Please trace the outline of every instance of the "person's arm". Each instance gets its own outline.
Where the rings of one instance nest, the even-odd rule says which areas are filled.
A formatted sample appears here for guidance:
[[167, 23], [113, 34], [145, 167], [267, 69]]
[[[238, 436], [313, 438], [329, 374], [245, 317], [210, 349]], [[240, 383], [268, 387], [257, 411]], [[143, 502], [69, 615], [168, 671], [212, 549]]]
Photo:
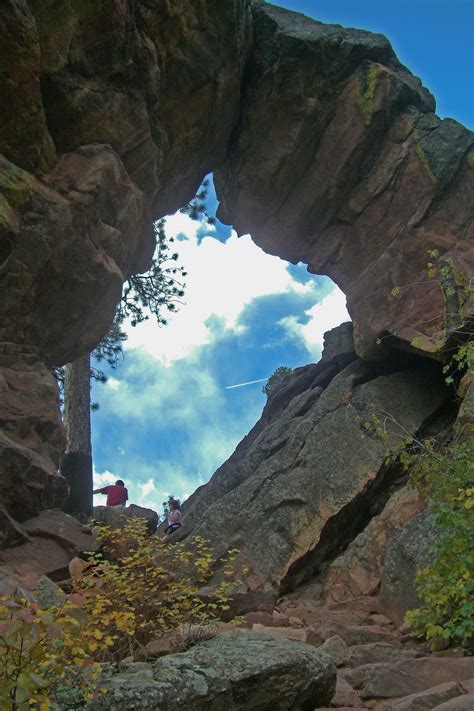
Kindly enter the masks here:
[[106, 487], [104, 488], [93, 490], [93, 495], [98, 494], [105, 494], [107, 493], [106, 489], [109, 487]]
[[128, 491], [125, 487], [125, 499], [123, 500], [127, 501], [129, 497], [128, 496]]

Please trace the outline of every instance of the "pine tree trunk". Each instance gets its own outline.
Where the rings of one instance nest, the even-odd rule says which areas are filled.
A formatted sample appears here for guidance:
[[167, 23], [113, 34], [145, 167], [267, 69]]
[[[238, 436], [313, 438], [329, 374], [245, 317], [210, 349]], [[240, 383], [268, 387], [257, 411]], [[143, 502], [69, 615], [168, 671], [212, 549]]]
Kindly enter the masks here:
[[61, 460], [61, 472], [68, 482], [70, 489], [70, 494], [66, 512], [89, 516], [92, 512], [92, 492], [93, 488], [92, 477], [91, 415], [90, 374], [90, 355], [88, 354], [71, 364], [66, 365], [65, 369], [64, 392], [64, 421], [67, 439], [66, 451]]

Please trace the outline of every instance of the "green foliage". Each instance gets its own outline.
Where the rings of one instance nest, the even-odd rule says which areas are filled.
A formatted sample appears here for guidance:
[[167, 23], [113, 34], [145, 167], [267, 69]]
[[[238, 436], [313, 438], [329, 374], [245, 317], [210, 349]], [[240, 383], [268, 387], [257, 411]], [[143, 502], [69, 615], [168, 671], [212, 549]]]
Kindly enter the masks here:
[[70, 565], [72, 590], [61, 603], [46, 610], [40, 609], [26, 588], [17, 588], [10, 596], [0, 599], [0, 709], [7, 711], [22, 711], [31, 707], [39, 710], [76, 708], [104, 692], [99, 685], [100, 662], [118, 660], [137, 651], [153, 639], [182, 632], [183, 646], [188, 646], [210, 635], [222, 612], [229, 609], [229, 598], [236, 575], [232, 565], [237, 551], [232, 549], [223, 561], [223, 580], [203, 597], [200, 589], [209, 583], [215, 562], [213, 552], [204, 539], [196, 537], [187, 544], [166, 545], [157, 537], [149, 537], [146, 530], [146, 520], [129, 518], [123, 528], [113, 530], [104, 526], [97, 526], [94, 531], [103, 544], [104, 554], [94, 554], [88, 562], [75, 558]]
[[135, 326], [149, 318], [149, 311], [153, 315], [159, 325], [166, 325], [165, 312], [177, 312], [177, 307], [184, 295], [184, 284], [181, 279], [187, 275], [184, 269], [177, 265], [178, 256], [177, 252], [170, 252], [170, 244], [174, 242], [174, 238], [166, 236], [165, 219], [156, 222], [154, 226], [157, 245], [151, 268], [147, 273], [132, 276], [125, 282], [121, 300], [118, 305], [116, 319], [120, 325], [124, 320], [130, 319], [131, 326]]
[[276, 369], [272, 375], [271, 375], [262, 389], [262, 392], [269, 398], [271, 394], [275, 391], [286, 377], [291, 374], [292, 370], [291, 368], [285, 366], [281, 366]]
[[[201, 597], [200, 590], [212, 577], [215, 560], [212, 550], [204, 539], [196, 537], [185, 543], [179, 542], [169, 545], [156, 536], [147, 535], [146, 520], [139, 518], [127, 519], [123, 528], [113, 530], [105, 526], [98, 526], [94, 529], [97, 536], [104, 544], [103, 549], [105, 557], [96, 553], [77, 577], [75, 589], [83, 598], [83, 606], [95, 622], [84, 635], [91, 637], [92, 647], [96, 639], [98, 658], [102, 661], [122, 658], [137, 651], [153, 639], [173, 634], [180, 626], [216, 623], [221, 612], [229, 609], [228, 602], [235, 572], [232, 566], [237, 551], [230, 551], [224, 562], [224, 580], [216, 586], [210, 599]], [[109, 642], [105, 651], [99, 644], [105, 637]], [[89, 591], [96, 591], [98, 580], [101, 588], [92, 597]]]
[[472, 340], [460, 346], [450, 362], [450, 363], [445, 366], [443, 370], [447, 374], [445, 380], [448, 385], [454, 382], [454, 376], [456, 372], [462, 372], [467, 369], [474, 370], [474, 340]]
[[[359, 106], [364, 116], [364, 120], [367, 127], [370, 124], [374, 109], [374, 99], [377, 82], [377, 67], [375, 64], [371, 63], [368, 69], [367, 74], [363, 76], [359, 76], [358, 101]], [[365, 84], [365, 88], [363, 88], [362, 84]]]
[[413, 468], [412, 481], [419, 486], [426, 499], [432, 503], [436, 523], [442, 533], [441, 539], [434, 547], [435, 558], [433, 563], [420, 571], [417, 577], [417, 593], [423, 603], [419, 608], [408, 612], [406, 617], [417, 633], [431, 639], [442, 637], [467, 647], [474, 635], [474, 433], [472, 429], [462, 432], [447, 446], [440, 450], [436, 449], [434, 441], [426, 441], [421, 452], [405, 456], [405, 465]]
[[71, 708], [76, 701], [92, 700], [99, 692], [96, 688], [99, 666], [94, 660], [89, 640], [82, 636], [89, 622], [89, 616], [76, 603], [73, 594], [66, 596], [63, 602], [48, 609], [40, 609], [26, 588], [20, 587], [13, 590], [11, 596], [0, 598], [0, 708], [5, 711], [19, 711], [33, 707], [42, 711], [52, 708], [61, 709]]

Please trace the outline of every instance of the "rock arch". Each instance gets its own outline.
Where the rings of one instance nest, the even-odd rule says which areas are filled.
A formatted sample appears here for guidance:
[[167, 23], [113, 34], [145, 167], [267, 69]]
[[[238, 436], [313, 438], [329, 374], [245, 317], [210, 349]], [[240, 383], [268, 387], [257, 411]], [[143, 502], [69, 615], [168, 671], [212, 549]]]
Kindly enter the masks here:
[[[175, 2], [109, 0], [96, 4], [73, 0], [5, 0], [0, 19], [3, 61], [0, 100], [9, 110], [0, 117], [0, 238], [2, 242], [0, 329], [2, 381], [1, 423], [3, 506], [18, 520], [62, 501], [66, 488], [55, 470], [62, 439], [54, 385], [45, 366], [72, 360], [96, 344], [109, 327], [124, 277], [147, 267], [153, 251], [151, 220], [176, 209], [190, 198], [204, 175], [215, 169], [223, 219], [233, 223], [240, 232], [250, 232], [263, 249], [332, 277], [345, 291], [354, 322], [356, 350], [361, 358], [380, 359], [390, 343], [438, 358], [453, 332], [463, 329], [473, 311], [468, 286], [472, 273], [473, 135], [455, 121], [436, 118], [433, 98], [397, 59], [384, 36], [322, 24], [286, 10], [250, 0], [182, 0]], [[426, 278], [427, 250], [439, 254], [436, 277]]]

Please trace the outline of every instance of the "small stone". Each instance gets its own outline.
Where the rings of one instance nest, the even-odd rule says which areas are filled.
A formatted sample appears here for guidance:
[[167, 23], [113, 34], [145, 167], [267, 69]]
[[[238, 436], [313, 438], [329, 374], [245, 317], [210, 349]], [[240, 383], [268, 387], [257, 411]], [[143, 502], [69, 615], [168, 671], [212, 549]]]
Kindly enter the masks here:
[[351, 656], [351, 651], [349, 647], [343, 639], [336, 635], [326, 640], [319, 648], [319, 650], [324, 652], [333, 658], [337, 666], [341, 666], [347, 663]]
[[304, 623], [301, 619], [297, 617], [293, 616], [289, 617], [289, 626], [299, 628], [304, 627]]
[[274, 636], [304, 643], [306, 643], [307, 635], [306, 629], [297, 629], [289, 627], [265, 627], [264, 625], [254, 624], [252, 628], [252, 632], [259, 632], [268, 634]]
[[384, 626], [392, 625], [393, 624], [391, 620], [387, 617], [385, 615], [379, 614], [371, 614], [369, 618], [369, 623], [372, 624], [383, 627]]

